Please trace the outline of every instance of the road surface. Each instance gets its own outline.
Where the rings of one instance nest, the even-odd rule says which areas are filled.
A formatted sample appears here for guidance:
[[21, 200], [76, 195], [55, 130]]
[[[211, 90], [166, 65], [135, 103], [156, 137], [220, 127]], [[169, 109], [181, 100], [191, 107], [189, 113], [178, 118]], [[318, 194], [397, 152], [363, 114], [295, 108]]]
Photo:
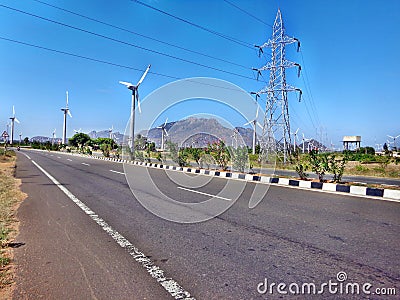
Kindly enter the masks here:
[[[171, 278], [196, 299], [268, 299], [281, 297], [276, 288], [262, 294], [266, 278], [268, 284], [275, 283], [315, 283], [318, 289], [323, 284], [336, 279], [338, 272], [346, 272], [348, 282], [371, 283], [373, 292], [377, 288], [395, 288], [398, 295], [387, 298], [394, 299], [400, 294], [400, 203], [290, 188], [271, 186], [263, 200], [252, 210], [248, 205], [255, 183], [248, 183], [238, 200], [224, 213], [208, 221], [194, 224], [175, 223], [158, 217], [146, 210], [132, 194], [125, 177], [122, 164], [55, 153], [24, 150], [18, 153], [17, 177], [22, 179], [22, 190], [30, 195], [19, 208], [18, 216], [22, 222], [17, 242], [23, 245], [16, 249], [16, 261], [18, 265], [16, 298], [81, 299], [174, 299], [122, 246], [78, 206], [33, 164], [32, 160], [112, 228], [151, 259], [153, 263], [162, 269], [166, 277]], [[179, 201], [197, 203], [210, 198], [204, 194], [217, 195], [227, 183], [225, 179], [213, 178], [203, 187], [196, 189], [198, 193], [180, 188], [169, 176], [170, 171], [151, 169], [151, 177], [163, 193]], [[134, 194], [139, 197], [155, 197], [141, 180], [145, 167], [131, 166], [129, 174], [141, 184]], [[325, 288], [321, 299], [336, 299], [342, 297], [328, 292]], [[175, 172], [172, 177], [183, 179], [188, 175]], [[292, 298], [310, 298], [298, 294]]]

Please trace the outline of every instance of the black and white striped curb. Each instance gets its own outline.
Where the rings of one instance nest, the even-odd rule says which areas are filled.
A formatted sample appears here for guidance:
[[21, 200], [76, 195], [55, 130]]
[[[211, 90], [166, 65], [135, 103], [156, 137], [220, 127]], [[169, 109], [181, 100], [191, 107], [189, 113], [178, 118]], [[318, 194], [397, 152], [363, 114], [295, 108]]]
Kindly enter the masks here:
[[153, 163], [125, 160], [123, 159], [103, 157], [90, 155], [73, 153], [67, 153], [73, 155], [120, 163], [124, 163], [147, 167], [197, 174], [212, 176], [229, 179], [243, 180], [258, 183], [271, 184], [275, 185], [296, 187], [306, 189], [317, 190], [331, 192], [336, 192], [361, 196], [368, 196], [396, 200], [400, 200], [400, 190], [377, 188], [372, 188], [364, 186], [347, 185], [331, 183], [325, 183], [301, 180], [285, 178], [273, 177], [256, 175], [225, 171], [209, 170], [190, 167], [181, 167], [168, 165], [160, 163]]

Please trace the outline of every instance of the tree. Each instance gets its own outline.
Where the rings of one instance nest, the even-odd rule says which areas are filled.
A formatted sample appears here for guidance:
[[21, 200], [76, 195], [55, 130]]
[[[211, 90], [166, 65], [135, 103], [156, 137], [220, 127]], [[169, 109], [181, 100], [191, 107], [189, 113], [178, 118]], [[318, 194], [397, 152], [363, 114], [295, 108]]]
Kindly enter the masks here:
[[187, 160], [188, 156], [186, 152], [181, 150], [179, 150], [178, 145], [170, 141], [167, 141], [166, 146], [168, 147], [166, 147], [169, 152], [169, 155], [171, 159], [181, 167], [185, 166], [188, 164]]
[[344, 172], [345, 166], [348, 160], [348, 155], [345, 154], [342, 158], [343, 159], [336, 159], [336, 156], [333, 154], [329, 156], [328, 160], [329, 166], [329, 170], [333, 175], [333, 181], [336, 182], [341, 182], [342, 177]]
[[99, 148], [102, 152], [105, 157], [109, 157], [111, 151], [118, 148], [118, 144], [112, 139], [108, 138], [98, 138], [96, 139], [91, 141], [91, 145], [92, 144], [94, 148]]
[[142, 134], [137, 134], [139, 135], [136, 135], [135, 144], [135, 149], [138, 150], [142, 150], [146, 149], [147, 142], [147, 138], [141, 135]]
[[24, 144], [27, 145], [29, 144], [29, 139], [30, 138], [26, 137], [24, 139]]
[[248, 164], [249, 160], [248, 155], [248, 151], [247, 146], [243, 146], [235, 149], [234, 148], [232, 149], [233, 161], [233, 168], [239, 171], [240, 172], [244, 172], [244, 170]]
[[328, 156], [325, 154], [320, 154], [319, 156], [317, 150], [311, 150], [309, 154], [309, 157], [312, 171], [314, 171], [317, 175], [320, 182], [323, 182], [323, 178], [325, 174], [325, 173], [329, 171], [329, 165]]
[[226, 171], [228, 163], [230, 159], [230, 155], [225, 144], [222, 140], [218, 140], [218, 141], [208, 145], [206, 152], [206, 153], [211, 155], [215, 160], [219, 166], [221, 168]]
[[72, 146], [81, 148], [82, 149], [87, 143], [91, 141], [91, 140], [90, 136], [84, 133], [76, 133], [73, 137], [69, 139], [69, 142]]
[[200, 165], [200, 161], [203, 151], [203, 150], [199, 148], [195, 148], [189, 147], [191, 148], [187, 148], [186, 150], [189, 154], [192, 159], [196, 162], [199, 167]]

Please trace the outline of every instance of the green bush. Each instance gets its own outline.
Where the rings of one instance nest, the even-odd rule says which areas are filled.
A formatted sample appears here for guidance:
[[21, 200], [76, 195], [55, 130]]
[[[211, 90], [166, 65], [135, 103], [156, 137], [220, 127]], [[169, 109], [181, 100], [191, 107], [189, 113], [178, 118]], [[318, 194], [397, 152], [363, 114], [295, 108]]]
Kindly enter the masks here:
[[370, 168], [361, 165], [357, 165], [355, 168], [357, 172], [361, 172], [364, 173], [370, 170], [368, 169]]
[[244, 172], [245, 168], [249, 166], [248, 161], [249, 163], [248, 154], [248, 150], [246, 146], [242, 146], [244, 147], [239, 147], [235, 149], [233, 147], [232, 152], [233, 168], [238, 171], [240, 172]]

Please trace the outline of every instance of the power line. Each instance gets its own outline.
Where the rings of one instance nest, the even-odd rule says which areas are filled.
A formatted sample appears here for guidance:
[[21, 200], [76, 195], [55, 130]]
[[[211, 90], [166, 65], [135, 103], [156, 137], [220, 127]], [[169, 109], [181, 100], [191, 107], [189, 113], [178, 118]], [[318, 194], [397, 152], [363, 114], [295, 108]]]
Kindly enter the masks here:
[[[10, 42], [43, 50], [55, 53], [73, 57], [82, 59], [103, 64], [121, 68], [137, 71], [143, 73], [145, 70], [132, 67], [120, 64], [107, 61], [89, 57], [60, 50], [50, 48], [21, 41], [16, 40], [0, 36], [0, 40], [4, 40]], [[235, 89], [211, 84], [197, 81], [192, 79], [185, 79], [188, 81], [203, 85], [216, 87], [218, 88], [230, 90], [238, 92], [243, 92], [238, 89]], [[176, 77], [171, 75], [160, 73], [152, 71], [147, 72], [154, 75], [168, 78], [178, 80], [182, 80], [183, 78]]]
[[199, 63], [182, 58], [165, 53], [150, 49], [137, 45], [127, 42], [110, 37], [77, 27], [60, 22], [40, 16], [24, 11], [14, 8], [10, 7], [0, 4], [0, 7], [6, 8], [14, 11], [34, 17], [43, 20], [56, 24], [82, 32], [99, 37], [119, 43], [140, 49], [146, 51], [181, 61], [195, 65], [210, 69], [232, 75], [252, 80], [254, 80], [253, 78], [236, 73], [217, 68]]
[[211, 29], [205, 27], [197, 24], [186, 19], [182, 18], [150, 5], [142, 2], [138, 0], [129, 0], [131, 1], [151, 9], [161, 13], [168, 16], [185, 23], [210, 33], [218, 36], [225, 39], [251, 49], [254, 49], [253, 45], [251, 44], [229, 36]]
[[249, 69], [248, 67], [234, 62], [223, 59], [204, 53], [193, 50], [177, 45], [157, 39], [128, 29], [123, 28], [119, 26], [108, 23], [91, 17], [74, 12], [70, 10], [53, 5], [39, 0], [32, 0], [34, 1], [53, 8], [66, 12], [97, 23], [116, 29], [130, 33], [150, 40], [179, 49], [192, 53], [213, 59], [244, 68]]
[[251, 17], [265, 25], [266, 25], [272, 28], [273, 26], [264, 22], [264, 21], [252, 14], [241, 8], [235, 4], [227, 0], [222, 0], [224, 1], [230, 5], [241, 11]]
[[[319, 126], [321, 125], [318, 114], [317, 113], [313, 96], [309, 82], [307, 68], [305, 67], [305, 63], [302, 51], [300, 51], [302, 62], [302, 63], [304, 67], [304, 72], [306, 80], [305, 82], [304, 82], [307, 90], [310, 95], [311, 103], [311, 108], [314, 114], [314, 117]], [[304, 76], [303, 79], [304, 80]]]

